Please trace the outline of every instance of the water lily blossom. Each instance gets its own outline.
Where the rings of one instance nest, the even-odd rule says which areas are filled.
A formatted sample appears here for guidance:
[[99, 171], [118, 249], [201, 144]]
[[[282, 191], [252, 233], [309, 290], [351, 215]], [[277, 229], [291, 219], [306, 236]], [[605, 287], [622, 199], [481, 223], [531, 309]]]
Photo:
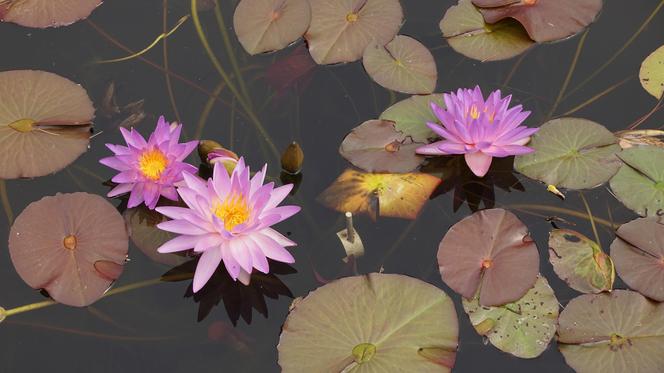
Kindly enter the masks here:
[[213, 163], [213, 177], [206, 181], [194, 175], [184, 174], [184, 184], [178, 187], [177, 191], [187, 207], [173, 207], [169, 206], [157, 207], [157, 211], [172, 219], [156, 225], [160, 229], [180, 235], [157, 248], [159, 253], [171, 253], [192, 249], [201, 255], [194, 275], [193, 289], [196, 293], [207, 283], [222, 261], [231, 277], [245, 284], [249, 284], [251, 272], [255, 269], [263, 273], [269, 273], [268, 258], [281, 262], [294, 263], [294, 258], [286, 248], [297, 244], [270, 227], [292, 216], [301, 210], [299, 206], [278, 206], [286, 197], [292, 188], [291, 183], [274, 189], [274, 183], [263, 184], [266, 173], [266, 165], [250, 179], [250, 168], [245, 165], [244, 159], [240, 158], [230, 176], [222, 162]]
[[466, 162], [473, 173], [479, 177], [483, 177], [489, 170], [493, 157], [506, 157], [514, 155], [521, 155], [533, 152], [532, 148], [525, 146], [530, 140], [530, 136], [537, 132], [539, 128], [529, 128], [521, 125], [530, 114], [519, 105], [509, 108], [511, 96], [501, 97], [500, 90], [493, 91], [485, 101], [479, 85], [472, 89], [460, 89], [455, 93], [447, 93], [443, 95], [446, 108], [444, 109], [432, 102], [431, 107], [433, 112], [442, 124], [430, 123], [426, 125], [444, 139], [418, 148], [417, 153], [424, 155], [447, 155], [464, 154]]
[[169, 124], [162, 115], [158, 121], [156, 128], [146, 141], [144, 137], [134, 129], [119, 128], [128, 146], [105, 144], [115, 155], [101, 159], [99, 162], [120, 172], [111, 179], [118, 185], [108, 193], [108, 197], [113, 197], [130, 192], [128, 204], [129, 209], [144, 203], [149, 209], [155, 209], [160, 196], [175, 201], [179, 199], [174, 185], [183, 180], [183, 174], [198, 172], [196, 167], [183, 161], [197, 147], [198, 141], [179, 143], [182, 125], [177, 123]]

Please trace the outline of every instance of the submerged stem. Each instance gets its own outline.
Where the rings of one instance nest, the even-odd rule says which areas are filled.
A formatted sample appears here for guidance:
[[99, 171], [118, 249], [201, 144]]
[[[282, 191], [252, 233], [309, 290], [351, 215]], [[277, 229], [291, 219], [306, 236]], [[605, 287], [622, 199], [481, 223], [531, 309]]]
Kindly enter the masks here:
[[599, 236], [591, 210], [587, 201], [582, 191], [579, 191], [579, 194], [582, 201], [585, 207], [593, 232], [597, 245], [601, 246], [601, 242]]
[[[164, 75], [166, 83], [167, 91], [172, 108], [175, 116], [178, 123], [182, 123], [181, 117], [178, 110], [173, 90], [172, 83], [170, 75], [165, 73]], [[162, 29], [165, 34], [167, 32], [168, 18], [168, 0], [163, 0], [163, 8]], [[168, 45], [167, 40], [165, 37], [162, 42], [163, 62], [164, 68], [169, 71], [168, 50]], [[186, 133], [184, 133], [185, 137], [186, 139]]]
[[218, 0], [215, 0], [216, 5], [214, 8], [215, 17], [227, 52], [233, 69], [245, 99], [250, 104], [252, 104], [249, 93], [240, 70], [235, 52], [231, 42], [221, 9], [221, 5]]
[[574, 73], [575, 69], [577, 63], [585, 42], [589, 29], [586, 29], [579, 41], [576, 51], [569, 68], [565, 79], [557, 97], [549, 112], [547, 116], [547, 120], [551, 118], [554, 114], [561, 100], [564, 95], [567, 88]]
[[0, 178], [0, 200], [2, 204], [5, 211], [6, 216], [8, 220], [8, 225], [12, 225], [14, 218], [14, 214], [11, 205], [7, 190], [6, 181]]

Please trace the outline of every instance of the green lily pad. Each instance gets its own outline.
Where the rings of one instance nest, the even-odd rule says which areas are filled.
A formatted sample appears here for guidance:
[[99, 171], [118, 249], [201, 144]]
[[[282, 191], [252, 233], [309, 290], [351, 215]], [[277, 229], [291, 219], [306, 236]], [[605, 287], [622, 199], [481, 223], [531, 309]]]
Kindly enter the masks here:
[[283, 327], [278, 347], [279, 363], [284, 373], [297, 372], [450, 372], [455, 362], [458, 338], [458, 322], [453, 302], [444, 292], [432, 285], [410, 277], [401, 275], [372, 273], [367, 275], [343, 278], [316, 289], [305, 297], [296, 299]]
[[598, 293], [604, 291], [611, 291], [615, 277], [615, 270], [612, 259], [602, 251], [601, 247], [594, 241], [575, 231], [563, 229], [555, 229], [550, 232], [549, 241], [549, 259], [557, 275], [572, 288], [583, 293]]
[[506, 19], [494, 24], [486, 24], [482, 15], [470, 0], [460, 0], [458, 5], [450, 7], [438, 25], [450, 46], [458, 52], [470, 58], [482, 61], [492, 61], [508, 59], [518, 55], [524, 52], [535, 44], [530, 38], [522, 25], [512, 19]]
[[481, 335], [486, 336], [493, 346], [501, 350], [521, 358], [534, 358], [540, 355], [548, 346], [556, 331], [556, 323], [559, 311], [557, 298], [545, 278], [540, 275], [532, 288], [521, 298], [515, 302], [495, 307], [487, 307], [480, 305], [478, 295], [471, 300], [463, 299], [463, 306], [477, 332]]
[[643, 216], [653, 216], [664, 209], [664, 163], [664, 149], [652, 146], [642, 146], [626, 149], [619, 155], [624, 164], [610, 182], [610, 186], [613, 193], [626, 207]]
[[442, 94], [431, 94], [433, 95], [414, 96], [398, 102], [388, 108], [380, 115], [380, 119], [389, 120], [395, 122], [395, 129], [412, 138], [414, 142], [425, 142], [436, 137], [435, 133], [425, 125], [427, 122], [440, 124], [439, 120], [433, 113], [431, 106], [432, 101], [442, 108], [445, 108]]
[[570, 301], [560, 315], [558, 331], [558, 345], [567, 363], [578, 373], [590, 373], [661, 372], [664, 365], [664, 303], [655, 304], [638, 293], [626, 290], [615, 290], [609, 294], [582, 295]]
[[597, 187], [610, 179], [617, 171], [621, 164], [616, 155], [620, 150], [616, 137], [608, 130], [601, 125], [588, 120], [577, 118], [560, 118], [545, 123], [537, 133], [533, 135], [528, 146], [535, 149], [534, 153], [516, 157], [514, 166], [517, 171], [530, 178], [538, 180], [550, 185], [572, 189], [587, 189]]
[[639, 78], [644, 89], [653, 96], [658, 99], [662, 98], [664, 91], [664, 45], [656, 50], [643, 61], [639, 74]]
[[375, 82], [384, 87], [395, 91], [412, 94], [429, 94], [434, 91], [437, 80], [437, 70], [435, 61], [430, 51], [418, 41], [410, 37], [398, 34], [393, 40], [383, 46], [378, 43], [372, 43], [365, 49], [363, 57], [363, 64], [368, 74]]

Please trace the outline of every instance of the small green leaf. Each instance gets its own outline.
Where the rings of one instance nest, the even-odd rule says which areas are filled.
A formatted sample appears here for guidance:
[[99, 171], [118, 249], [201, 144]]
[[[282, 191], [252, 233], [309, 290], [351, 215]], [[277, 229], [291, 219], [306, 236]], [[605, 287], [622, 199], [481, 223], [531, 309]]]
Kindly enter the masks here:
[[656, 50], [643, 61], [639, 74], [639, 78], [644, 89], [653, 96], [658, 99], [662, 98], [664, 91], [664, 45]]

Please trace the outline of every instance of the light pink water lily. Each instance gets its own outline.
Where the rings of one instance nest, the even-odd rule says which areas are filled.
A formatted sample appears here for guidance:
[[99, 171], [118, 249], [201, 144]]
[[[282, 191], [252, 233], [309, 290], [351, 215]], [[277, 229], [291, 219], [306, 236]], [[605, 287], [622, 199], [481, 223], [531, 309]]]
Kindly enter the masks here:
[[465, 154], [466, 163], [475, 175], [482, 177], [488, 172], [493, 157], [503, 157], [532, 153], [533, 149], [525, 146], [530, 140], [530, 136], [539, 130], [536, 128], [529, 128], [521, 125], [530, 114], [519, 105], [509, 108], [511, 95], [502, 98], [500, 90], [493, 91], [485, 101], [479, 86], [472, 89], [459, 89], [456, 93], [447, 93], [443, 95], [446, 108], [444, 109], [432, 102], [431, 107], [433, 112], [443, 125], [427, 122], [427, 126], [444, 139], [418, 148], [417, 153], [425, 155], [444, 155]]
[[245, 161], [241, 157], [230, 176], [221, 162], [214, 163], [213, 177], [206, 181], [194, 175], [184, 174], [184, 184], [176, 189], [187, 207], [157, 207], [157, 211], [172, 219], [157, 225], [160, 229], [181, 235], [160, 246], [157, 250], [162, 253], [178, 252], [192, 249], [201, 255], [194, 275], [193, 288], [195, 293], [206, 284], [222, 261], [231, 277], [245, 284], [249, 284], [251, 272], [255, 269], [264, 273], [270, 272], [267, 258], [286, 263], [294, 263], [294, 258], [285, 247], [297, 245], [270, 227], [292, 216], [301, 209], [297, 206], [278, 206], [286, 197], [292, 188], [291, 183], [274, 189], [274, 182], [263, 185], [267, 164], [251, 178], [249, 167], [245, 166]]
[[184, 162], [185, 158], [197, 147], [198, 141], [179, 143], [182, 125], [176, 123], [168, 124], [162, 115], [158, 121], [156, 128], [147, 141], [136, 129], [127, 130], [121, 126], [120, 130], [128, 146], [105, 144], [115, 155], [101, 159], [100, 163], [119, 171], [111, 180], [119, 184], [108, 193], [108, 197], [114, 197], [129, 192], [130, 196], [128, 203], [129, 208], [137, 206], [144, 202], [148, 208], [154, 209], [161, 196], [174, 201], [179, 199], [174, 185], [183, 180], [183, 173], [197, 173], [197, 167]]

